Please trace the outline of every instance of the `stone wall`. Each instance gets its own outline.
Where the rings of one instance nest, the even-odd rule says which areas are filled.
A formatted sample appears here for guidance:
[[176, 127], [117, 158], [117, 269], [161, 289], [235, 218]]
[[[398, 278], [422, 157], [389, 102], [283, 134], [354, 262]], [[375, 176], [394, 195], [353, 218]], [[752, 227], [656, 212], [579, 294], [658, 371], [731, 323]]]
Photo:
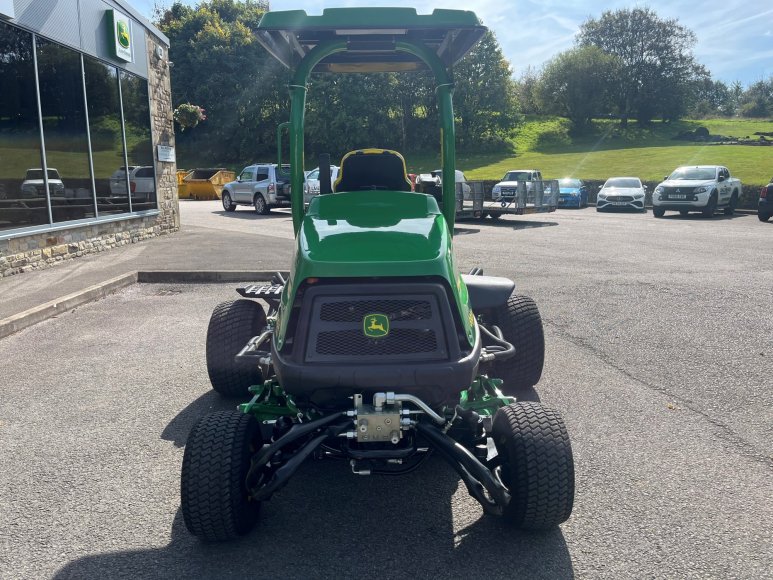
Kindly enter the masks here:
[[[0, 241], [0, 278], [37, 269], [50, 267], [67, 260], [108, 250], [115, 247], [138, 242], [160, 235], [176, 232], [180, 226], [179, 207], [175, 163], [160, 162], [156, 159], [157, 192], [159, 215], [139, 217], [17, 237]], [[150, 107], [154, 155], [157, 158], [157, 144], [174, 146], [174, 133], [171, 97], [170, 72], [168, 65], [168, 48], [148, 32], [146, 37], [148, 42]], [[163, 47], [163, 54], [160, 59], [155, 56], [155, 46]]]

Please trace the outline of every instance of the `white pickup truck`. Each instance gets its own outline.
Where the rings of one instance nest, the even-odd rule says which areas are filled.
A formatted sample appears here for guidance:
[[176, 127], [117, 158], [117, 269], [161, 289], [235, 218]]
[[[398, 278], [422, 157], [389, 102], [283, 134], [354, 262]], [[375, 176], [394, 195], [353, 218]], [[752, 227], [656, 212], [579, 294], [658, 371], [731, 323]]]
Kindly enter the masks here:
[[525, 183], [528, 194], [534, 192], [535, 183], [542, 181], [542, 176], [540, 171], [536, 170], [510, 170], [505, 175], [501, 181], [494, 185], [492, 192], [492, 196], [495, 200], [499, 198], [512, 198], [516, 193], [519, 183]]
[[706, 217], [712, 217], [718, 208], [722, 208], [725, 215], [733, 215], [742, 191], [742, 185], [739, 179], [731, 177], [729, 170], [723, 166], [708, 165], [704, 166], [685, 166], [677, 168], [653, 190], [653, 215], [658, 218], [663, 216], [667, 210], [680, 212], [683, 216], [692, 211], [699, 211]]
[[542, 212], [554, 212], [558, 204], [559, 191], [558, 180], [544, 181], [540, 171], [533, 169], [519, 170], [509, 170], [500, 182], [494, 185], [492, 189], [490, 199], [484, 202], [484, 215], [488, 215], [495, 219], [504, 214], [512, 213], [517, 215]]

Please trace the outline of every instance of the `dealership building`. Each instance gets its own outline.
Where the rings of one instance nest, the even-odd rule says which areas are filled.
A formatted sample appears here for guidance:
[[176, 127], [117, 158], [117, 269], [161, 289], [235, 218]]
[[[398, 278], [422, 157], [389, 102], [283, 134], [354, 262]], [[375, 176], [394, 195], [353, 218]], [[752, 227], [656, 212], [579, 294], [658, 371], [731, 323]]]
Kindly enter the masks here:
[[178, 230], [179, 217], [167, 38], [123, 0], [0, 0], [0, 277], [54, 264], [60, 261]]

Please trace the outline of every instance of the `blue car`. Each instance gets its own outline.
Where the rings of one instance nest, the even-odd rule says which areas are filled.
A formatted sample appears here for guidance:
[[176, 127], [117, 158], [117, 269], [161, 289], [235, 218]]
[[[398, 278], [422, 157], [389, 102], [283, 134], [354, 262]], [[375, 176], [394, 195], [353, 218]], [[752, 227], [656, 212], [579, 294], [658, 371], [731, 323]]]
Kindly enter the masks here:
[[588, 203], [588, 190], [582, 180], [568, 178], [559, 180], [559, 192], [558, 207], [573, 207], [580, 208], [587, 207]]

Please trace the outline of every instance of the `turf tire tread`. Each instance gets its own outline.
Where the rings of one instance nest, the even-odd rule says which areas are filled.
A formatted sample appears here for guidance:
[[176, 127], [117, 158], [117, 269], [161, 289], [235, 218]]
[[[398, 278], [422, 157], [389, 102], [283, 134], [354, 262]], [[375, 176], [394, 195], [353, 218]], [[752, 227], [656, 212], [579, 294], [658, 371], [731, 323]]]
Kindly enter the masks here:
[[508, 522], [521, 529], [528, 530], [546, 530], [554, 528], [568, 519], [572, 512], [575, 488], [573, 457], [569, 437], [561, 416], [557, 411], [535, 402], [517, 402], [501, 408], [496, 413], [493, 423], [493, 438], [499, 453], [502, 454], [503, 478], [510, 491], [512, 498], [503, 515]]
[[206, 358], [208, 375], [213, 389], [222, 395], [230, 397], [249, 396], [249, 386], [263, 382], [259, 368], [237, 363], [234, 358], [250, 339], [258, 334], [266, 326], [266, 315], [260, 304], [251, 300], [241, 299], [221, 303], [216, 307], [211, 316], [207, 332], [206, 347]]
[[188, 438], [184, 454], [181, 477], [181, 509], [186, 527], [194, 535], [207, 542], [218, 542], [230, 540], [249, 532], [256, 523], [261, 503], [248, 501], [244, 483], [256, 442], [260, 445], [259, 426], [253, 416], [236, 411], [219, 411], [201, 418], [194, 426]]
[[544, 364], [545, 342], [541, 317], [537, 306], [533, 299], [527, 296], [513, 294], [495, 314], [495, 323], [502, 331], [505, 340], [514, 345], [516, 352], [511, 358], [495, 364], [493, 376], [503, 379], [502, 391], [506, 394], [514, 395], [537, 384], [541, 377]]

